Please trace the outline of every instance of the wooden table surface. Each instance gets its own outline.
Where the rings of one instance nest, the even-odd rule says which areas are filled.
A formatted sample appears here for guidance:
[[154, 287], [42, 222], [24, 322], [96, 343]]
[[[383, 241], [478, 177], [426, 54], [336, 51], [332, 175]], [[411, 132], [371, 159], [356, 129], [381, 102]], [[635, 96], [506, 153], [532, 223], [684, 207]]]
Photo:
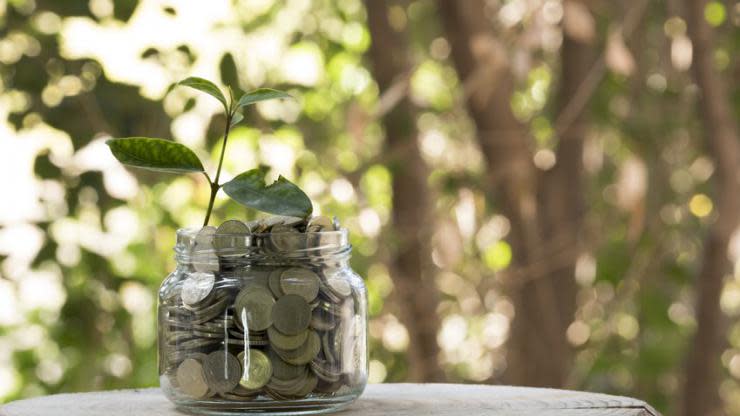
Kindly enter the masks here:
[[[556, 416], [616, 415], [623, 416], [659, 416], [657, 412], [644, 402], [632, 398], [562, 390], [482, 385], [436, 384], [370, 384], [359, 400], [344, 410], [335, 414], [344, 416], [355, 415], [379, 416], [394, 415], [500, 415], [523, 416], [527, 415]], [[90, 416], [94, 415], [117, 416], [129, 415], [144, 416], [182, 416], [157, 388], [152, 389], [128, 390], [54, 395], [17, 401], [0, 407], [0, 416]]]

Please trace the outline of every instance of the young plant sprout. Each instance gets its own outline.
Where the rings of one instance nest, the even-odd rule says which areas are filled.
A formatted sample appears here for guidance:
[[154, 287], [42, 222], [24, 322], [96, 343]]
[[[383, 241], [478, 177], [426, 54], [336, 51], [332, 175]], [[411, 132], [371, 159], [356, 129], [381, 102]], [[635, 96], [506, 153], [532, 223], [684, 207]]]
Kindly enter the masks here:
[[225, 130], [218, 165], [213, 180], [206, 172], [200, 160], [192, 150], [185, 146], [170, 140], [144, 137], [115, 138], [107, 141], [112, 153], [122, 164], [157, 171], [175, 173], [202, 173], [210, 184], [211, 192], [204, 222], [204, 226], [208, 225], [217, 193], [222, 188], [228, 196], [243, 205], [257, 210], [279, 215], [307, 218], [312, 212], [312, 203], [306, 194], [297, 186], [281, 176], [270, 185], [266, 185], [265, 178], [268, 168], [260, 167], [243, 172], [226, 183], [219, 183], [226, 148], [230, 129], [244, 119], [241, 109], [261, 101], [284, 98], [292, 98], [289, 94], [274, 89], [262, 88], [245, 93], [236, 102], [229, 87], [229, 99], [213, 82], [197, 77], [190, 77], [176, 84], [192, 88], [208, 94], [215, 98], [223, 105], [226, 116]]

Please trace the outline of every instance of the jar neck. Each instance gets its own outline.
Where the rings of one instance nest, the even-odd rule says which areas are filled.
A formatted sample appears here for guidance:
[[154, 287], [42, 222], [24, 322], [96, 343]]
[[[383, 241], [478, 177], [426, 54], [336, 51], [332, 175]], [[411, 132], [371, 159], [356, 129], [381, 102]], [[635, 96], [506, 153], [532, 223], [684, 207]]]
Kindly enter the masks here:
[[311, 264], [326, 267], [348, 267], [351, 249], [346, 228], [335, 231], [250, 234], [221, 234], [205, 235], [198, 233], [199, 229], [180, 229], [177, 234], [177, 243], [175, 247], [175, 258], [179, 266], [193, 266], [197, 269], [210, 270], [256, 265], [290, 265]]

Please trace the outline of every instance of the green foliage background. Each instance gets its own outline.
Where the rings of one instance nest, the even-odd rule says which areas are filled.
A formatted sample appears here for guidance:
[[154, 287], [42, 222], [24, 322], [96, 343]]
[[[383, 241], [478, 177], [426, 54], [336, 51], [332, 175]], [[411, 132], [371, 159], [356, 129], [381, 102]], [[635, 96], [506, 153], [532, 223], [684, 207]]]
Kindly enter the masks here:
[[[0, 0], [0, 261], [0, 402], [48, 393], [157, 385], [155, 312], [157, 287], [174, 265], [172, 250], [176, 228], [200, 224], [208, 201], [208, 185], [201, 176], [167, 178], [139, 170], [132, 176], [112, 160], [103, 144], [108, 137], [143, 136], [170, 137], [199, 149], [212, 171], [224, 121], [211, 98], [178, 89], [162, 100], [168, 84], [194, 74], [247, 90], [263, 86], [282, 88], [298, 98], [295, 102], [262, 103], [246, 114], [245, 126], [234, 129], [224, 167], [232, 175], [265, 162], [306, 190], [320, 212], [338, 216], [351, 229], [354, 267], [366, 280], [370, 291], [371, 379], [376, 382], [405, 380], [404, 348], [410, 342], [393, 306], [386, 224], [392, 208], [390, 182], [377, 115], [383, 105], [364, 55], [371, 41], [360, 0], [159, 1], [149, 0]], [[653, 2], [628, 57], [639, 64], [630, 75], [610, 68], [588, 109], [592, 124], [587, 147], [589, 245], [580, 257], [577, 276], [580, 286], [577, 320], [566, 335], [578, 349], [570, 387], [640, 397], [668, 414], [676, 407], [687, 341], [694, 327], [692, 277], [698, 265], [703, 232], [712, 218], [711, 162], [703, 156], [694, 115], [696, 92], [685, 69], [675, 67], [666, 52], [686, 27], [664, 1]], [[450, 382], [494, 381], [506, 366], [504, 346], [512, 311], [496, 277], [511, 259], [506, 218], [486, 209], [483, 180], [486, 174], [470, 122], [461, 107], [461, 84], [447, 59], [450, 47], [442, 37], [433, 1], [417, 0], [390, 11], [395, 25], [411, 28], [414, 69], [410, 76], [412, 101], [424, 110], [417, 120], [422, 152], [432, 171], [428, 182], [435, 197], [434, 279], [441, 292], [441, 361]], [[552, 148], [552, 89], [558, 68], [556, 48], [512, 43], [512, 57], [520, 77], [511, 104], [518, 117], [531, 122], [541, 156]], [[721, 308], [730, 317], [721, 394], [730, 413], [740, 414], [740, 270], [727, 279]], [[706, 15], [718, 32], [717, 67], [737, 81], [740, 13], [732, 2], [713, 2]], [[537, 10], [518, 0], [492, 2], [503, 8], [519, 2], [524, 12], [509, 34], [522, 38], [537, 27]], [[596, 16], [598, 42], [603, 44], [621, 10], [610, 2], [600, 2]], [[256, 214], [222, 197], [217, 200], [214, 223], [229, 218], [252, 219]], [[740, 96], [736, 82], [731, 85], [735, 115], [740, 114]]]

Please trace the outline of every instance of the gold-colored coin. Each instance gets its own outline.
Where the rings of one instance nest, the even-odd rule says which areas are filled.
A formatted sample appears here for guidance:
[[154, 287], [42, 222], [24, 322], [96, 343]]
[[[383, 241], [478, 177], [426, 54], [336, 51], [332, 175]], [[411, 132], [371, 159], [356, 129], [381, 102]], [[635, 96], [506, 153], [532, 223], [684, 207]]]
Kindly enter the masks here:
[[258, 331], [266, 330], [273, 323], [272, 316], [273, 308], [275, 301], [270, 291], [260, 286], [251, 285], [242, 289], [237, 296], [235, 302], [235, 319], [238, 326], [245, 330]]
[[337, 364], [333, 364], [323, 360], [315, 359], [310, 363], [310, 367], [314, 374], [316, 374], [320, 379], [330, 383], [336, 382], [340, 380], [341, 375], [341, 371]]
[[211, 352], [204, 360], [203, 365], [203, 372], [209, 389], [217, 393], [226, 393], [232, 390], [238, 385], [242, 375], [242, 368], [237, 358], [233, 355], [224, 350]]
[[308, 336], [308, 331], [303, 331], [296, 335], [286, 335], [277, 330], [274, 326], [267, 329], [268, 338], [271, 344], [276, 347], [285, 350], [290, 350], [298, 348], [305, 343]]
[[311, 308], [303, 297], [289, 294], [282, 297], [275, 303], [272, 309], [272, 320], [276, 328], [285, 335], [296, 335], [308, 328], [311, 318]]
[[306, 366], [298, 366], [287, 363], [273, 350], [269, 350], [267, 354], [270, 360], [272, 366], [273, 374], [272, 380], [276, 379], [281, 380], [292, 380], [301, 376], [307, 370]]
[[200, 361], [194, 358], [185, 359], [178, 367], [176, 374], [176, 379], [180, 390], [189, 396], [197, 399], [206, 397], [209, 392], [209, 387], [206, 381], [202, 365]]
[[295, 267], [284, 270], [280, 277], [280, 286], [284, 294], [295, 294], [304, 298], [308, 303], [315, 299], [319, 292], [320, 280], [317, 274], [306, 268]]
[[283, 270], [285, 270], [281, 268], [276, 268], [269, 273], [268, 280], [268, 285], [270, 289], [274, 296], [278, 298], [286, 294], [282, 290], [280, 282]]
[[284, 360], [289, 364], [298, 365], [304, 365], [310, 363], [319, 354], [321, 347], [321, 339], [315, 331], [309, 331], [309, 334], [305, 343], [297, 349], [291, 350], [283, 350], [275, 348], [275, 352]]
[[302, 384], [301, 388], [297, 391], [295, 395], [300, 398], [304, 397], [311, 393], [317, 386], [318, 380], [317, 376], [313, 372], [308, 372], [306, 380]]
[[272, 375], [272, 365], [270, 359], [261, 351], [254, 349], [249, 349], [248, 354], [243, 351], [237, 356], [241, 364], [243, 369], [242, 377], [239, 383], [243, 387], [250, 390], [254, 390], [262, 388], [270, 379]]

